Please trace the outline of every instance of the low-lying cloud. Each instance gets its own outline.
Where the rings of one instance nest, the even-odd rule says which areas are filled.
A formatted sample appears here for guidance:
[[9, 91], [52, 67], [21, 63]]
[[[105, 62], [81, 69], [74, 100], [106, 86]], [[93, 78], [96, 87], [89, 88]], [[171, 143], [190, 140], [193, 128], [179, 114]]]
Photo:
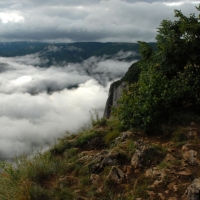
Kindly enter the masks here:
[[[42, 148], [46, 149], [59, 137], [64, 134], [66, 130], [72, 133], [89, 124], [90, 120], [90, 115], [89, 110], [96, 108], [99, 112], [100, 116], [102, 116], [108, 93], [110, 83], [124, 74], [133, 62], [118, 61], [115, 59], [106, 59], [106, 57], [92, 57], [80, 64], [73, 64], [58, 66], [55, 65], [48, 68], [37, 67], [43, 62], [37, 55], [28, 55], [28, 56], [8, 58], [0, 57], [0, 160], [8, 160], [23, 153], [29, 154], [34, 150]], [[121, 52], [115, 57], [127, 55]]]

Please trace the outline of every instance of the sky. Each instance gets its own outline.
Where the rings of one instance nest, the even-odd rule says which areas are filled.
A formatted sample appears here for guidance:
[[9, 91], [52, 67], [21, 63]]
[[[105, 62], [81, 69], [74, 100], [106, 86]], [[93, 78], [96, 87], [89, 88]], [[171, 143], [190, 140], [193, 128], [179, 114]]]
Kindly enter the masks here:
[[173, 19], [175, 9], [181, 10], [185, 14], [196, 13], [195, 5], [196, 7], [200, 2], [199, 0], [144, 0], [142, 1], [130, 0], [51, 0], [45, 1], [37, 0], [0, 0], [0, 41], [19, 41], [23, 40], [30, 41], [61, 42], [91, 41], [110, 42], [137, 42], [138, 40], [151, 41], [155, 41], [156, 30], [163, 19]]
[[[108, 93], [110, 84], [116, 80], [123, 76], [133, 62], [118, 61], [117, 58], [127, 56], [135, 52], [120, 52], [111, 58], [101, 57], [92, 57], [78, 64], [73, 63], [60, 65], [61, 64], [55, 63], [48, 68], [44, 68], [40, 67], [44, 62], [38, 53], [19, 57], [6, 58], [0, 57], [0, 160], [11, 160], [16, 156], [23, 154], [31, 154], [34, 150], [47, 149], [55, 142], [57, 138], [63, 136], [67, 132], [74, 133], [90, 125], [91, 110], [96, 108], [102, 117]], [[192, 13], [197, 13], [195, 7], [200, 2], [191, 0], [179, 1], [162, 1], [106, 0], [51, 0], [47, 1], [35, 0], [0, 0], [0, 42], [25, 41], [36, 41], [56, 43], [59, 42], [81, 42], [88, 41], [111, 42], [137, 42], [138, 40], [149, 41], [155, 41], [156, 31], [162, 19], [169, 19], [173, 20], [174, 9], [182, 10], [185, 15]], [[48, 94], [48, 88], [53, 88], [53, 92]], [[75, 89], [70, 87], [74, 85], [78, 86]], [[90, 70], [90, 76], [86, 71]]]

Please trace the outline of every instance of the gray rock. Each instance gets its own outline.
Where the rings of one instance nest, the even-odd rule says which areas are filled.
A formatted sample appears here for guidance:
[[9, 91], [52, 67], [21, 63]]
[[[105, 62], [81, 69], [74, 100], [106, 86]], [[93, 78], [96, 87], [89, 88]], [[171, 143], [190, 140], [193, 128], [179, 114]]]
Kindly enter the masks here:
[[109, 91], [109, 93], [105, 108], [104, 113], [104, 115], [102, 115], [106, 118], [109, 118], [111, 113], [111, 108], [112, 106], [116, 107], [117, 106], [117, 102], [121, 95], [123, 90], [126, 86], [126, 84], [127, 83], [123, 82], [119, 85], [117, 83], [119, 82], [115, 82], [111, 84]]
[[199, 179], [195, 179], [191, 185], [186, 189], [185, 195], [188, 199], [189, 200], [199, 200], [200, 198], [200, 177]]
[[124, 179], [125, 181], [126, 176], [122, 170], [115, 166], [113, 166], [109, 174], [106, 179], [108, 180], [112, 180], [118, 183], [121, 183]]
[[94, 174], [97, 174], [103, 171], [103, 169], [107, 166], [113, 166], [118, 164], [118, 158], [119, 160], [118, 156], [120, 156], [116, 153], [110, 153], [103, 151], [101, 153], [95, 156], [94, 157], [93, 161], [88, 165], [89, 169], [90, 172]]
[[198, 164], [197, 159], [197, 152], [193, 150], [188, 150], [190, 151], [185, 151], [183, 155], [183, 160], [184, 158], [185, 162], [189, 163], [188, 164], [193, 166]]
[[144, 143], [142, 140], [139, 140], [136, 144], [137, 148], [133, 156], [132, 157], [131, 161], [131, 165], [135, 168], [141, 167], [143, 164], [143, 160], [145, 153], [147, 150], [148, 148], [149, 150], [149, 145]]
[[122, 142], [123, 142], [127, 139], [133, 136], [133, 133], [128, 131], [126, 132], [122, 132], [119, 137], [118, 136], [115, 140], [115, 145], [117, 145]]

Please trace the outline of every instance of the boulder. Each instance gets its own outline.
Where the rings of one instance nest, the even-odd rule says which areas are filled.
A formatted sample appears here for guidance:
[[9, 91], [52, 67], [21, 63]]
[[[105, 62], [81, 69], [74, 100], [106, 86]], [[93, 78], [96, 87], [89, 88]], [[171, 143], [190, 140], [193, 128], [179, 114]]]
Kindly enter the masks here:
[[176, 160], [171, 154], [167, 154], [164, 160], [164, 161], [169, 162]]
[[103, 151], [102, 152], [98, 154], [95, 156], [94, 157], [92, 161], [88, 166], [89, 167], [89, 171], [93, 174], [97, 174], [103, 171], [103, 169], [107, 166], [113, 166], [117, 165], [119, 161], [118, 162], [119, 158], [119, 154], [115, 152], [111, 152]]
[[90, 173], [95, 174], [97, 174], [101, 172], [102, 171], [103, 171], [101, 163], [104, 158], [108, 155], [108, 151], [104, 150], [101, 151], [101, 152], [95, 155], [91, 158], [92, 160], [88, 165], [88, 166]]
[[144, 175], [147, 177], [156, 178], [157, 180], [160, 179], [158, 180], [162, 179], [167, 175], [164, 169], [162, 169], [160, 170], [159, 168], [155, 167], [153, 168], [147, 169]]
[[193, 131], [189, 131], [186, 135], [187, 139], [195, 139], [197, 137], [198, 133], [198, 131], [196, 130], [191, 130]]
[[118, 136], [115, 140], [115, 145], [117, 145], [122, 142], [123, 142], [127, 139], [133, 136], [133, 133], [129, 131], [125, 132], [122, 132], [119, 137]]
[[189, 151], [185, 151], [183, 154], [183, 157], [184, 161], [190, 165], [192, 165], [193, 166], [198, 164], [197, 157], [197, 152], [193, 150], [187, 150]]
[[90, 178], [90, 182], [91, 181], [93, 185], [98, 185], [100, 181], [100, 176], [97, 174], [91, 174]]
[[200, 177], [199, 179], [195, 179], [191, 185], [186, 189], [185, 195], [188, 199], [189, 200], [199, 200], [200, 198]]
[[135, 168], [141, 167], [143, 165], [143, 161], [145, 153], [149, 148], [149, 145], [145, 144], [142, 140], [139, 140], [136, 144], [136, 148], [137, 148], [134, 154], [131, 159], [131, 165]]
[[163, 194], [162, 193], [158, 193], [158, 197], [162, 200], [165, 200], [165, 198]]
[[125, 174], [122, 170], [115, 166], [113, 166], [106, 179], [108, 180], [112, 180], [116, 182], [116, 183], [120, 183], [126, 179], [126, 175]]
[[129, 177], [132, 172], [132, 168], [133, 170], [132, 166], [124, 166], [123, 169], [124, 174], [125, 172], [126, 177]]
[[157, 196], [157, 194], [155, 192], [151, 191], [147, 191], [147, 192], [149, 196], [149, 200], [155, 200]]
[[124, 82], [123, 82], [119, 84], [117, 83], [119, 82], [115, 82], [111, 84], [109, 91], [109, 93], [105, 108], [104, 113], [104, 115], [102, 115], [106, 118], [109, 118], [111, 113], [111, 108], [112, 106], [116, 107], [117, 105], [117, 101], [120, 97], [124, 88], [126, 87], [126, 83]]
[[138, 140], [135, 144], [136, 148], [135, 152], [131, 159], [131, 165], [132, 165], [134, 169], [146, 167], [150, 166], [150, 165], [154, 166], [158, 164], [163, 158], [163, 154], [157, 148], [153, 146], [150, 146], [149, 143], [145, 142], [142, 140]]

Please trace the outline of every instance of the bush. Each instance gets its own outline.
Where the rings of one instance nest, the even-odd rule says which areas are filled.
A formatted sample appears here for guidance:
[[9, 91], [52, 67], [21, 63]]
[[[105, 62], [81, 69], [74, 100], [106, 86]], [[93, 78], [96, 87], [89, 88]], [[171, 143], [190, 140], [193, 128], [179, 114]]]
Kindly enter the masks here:
[[28, 197], [32, 200], [53, 200], [53, 199], [50, 193], [49, 194], [49, 190], [45, 190], [45, 189], [38, 185], [36, 185], [31, 187], [30, 188], [30, 192], [29, 190], [30, 197]]
[[[172, 22], [168, 20], [164, 20], [158, 30], [157, 41], [158, 50], [154, 52], [148, 44], [144, 42], [140, 42], [140, 52], [142, 56], [142, 60], [140, 62], [141, 71], [138, 82], [130, 85], [124, 91], [120, 100], [119, 101], [119, 106], [115, 112], [121, 122], [122, 129], [130, 129], [135, 127], [144, 129], [149, 134], [156, 131], [161, 133], [161, 127], [164, 122], [167, 123], [180, 111], [186, 112], [190, 111], [199, 114], [200, 112], [200, 59], [199, 55], [200, 47], [200, 34], [199, 30], [200, 24], [199, 18], [192, 14], [188, 17], [184, 16], [180, 11], [175, 10], [175, 16], [179, 18], [179, 21]], [[198, 9], [200, 11], [200, 5]]]
[[116, 130], [108, 132], [104, 138], [106, 146], [107, 145], [108, 145], [115, 139], [120, 135], [120, 132]]

